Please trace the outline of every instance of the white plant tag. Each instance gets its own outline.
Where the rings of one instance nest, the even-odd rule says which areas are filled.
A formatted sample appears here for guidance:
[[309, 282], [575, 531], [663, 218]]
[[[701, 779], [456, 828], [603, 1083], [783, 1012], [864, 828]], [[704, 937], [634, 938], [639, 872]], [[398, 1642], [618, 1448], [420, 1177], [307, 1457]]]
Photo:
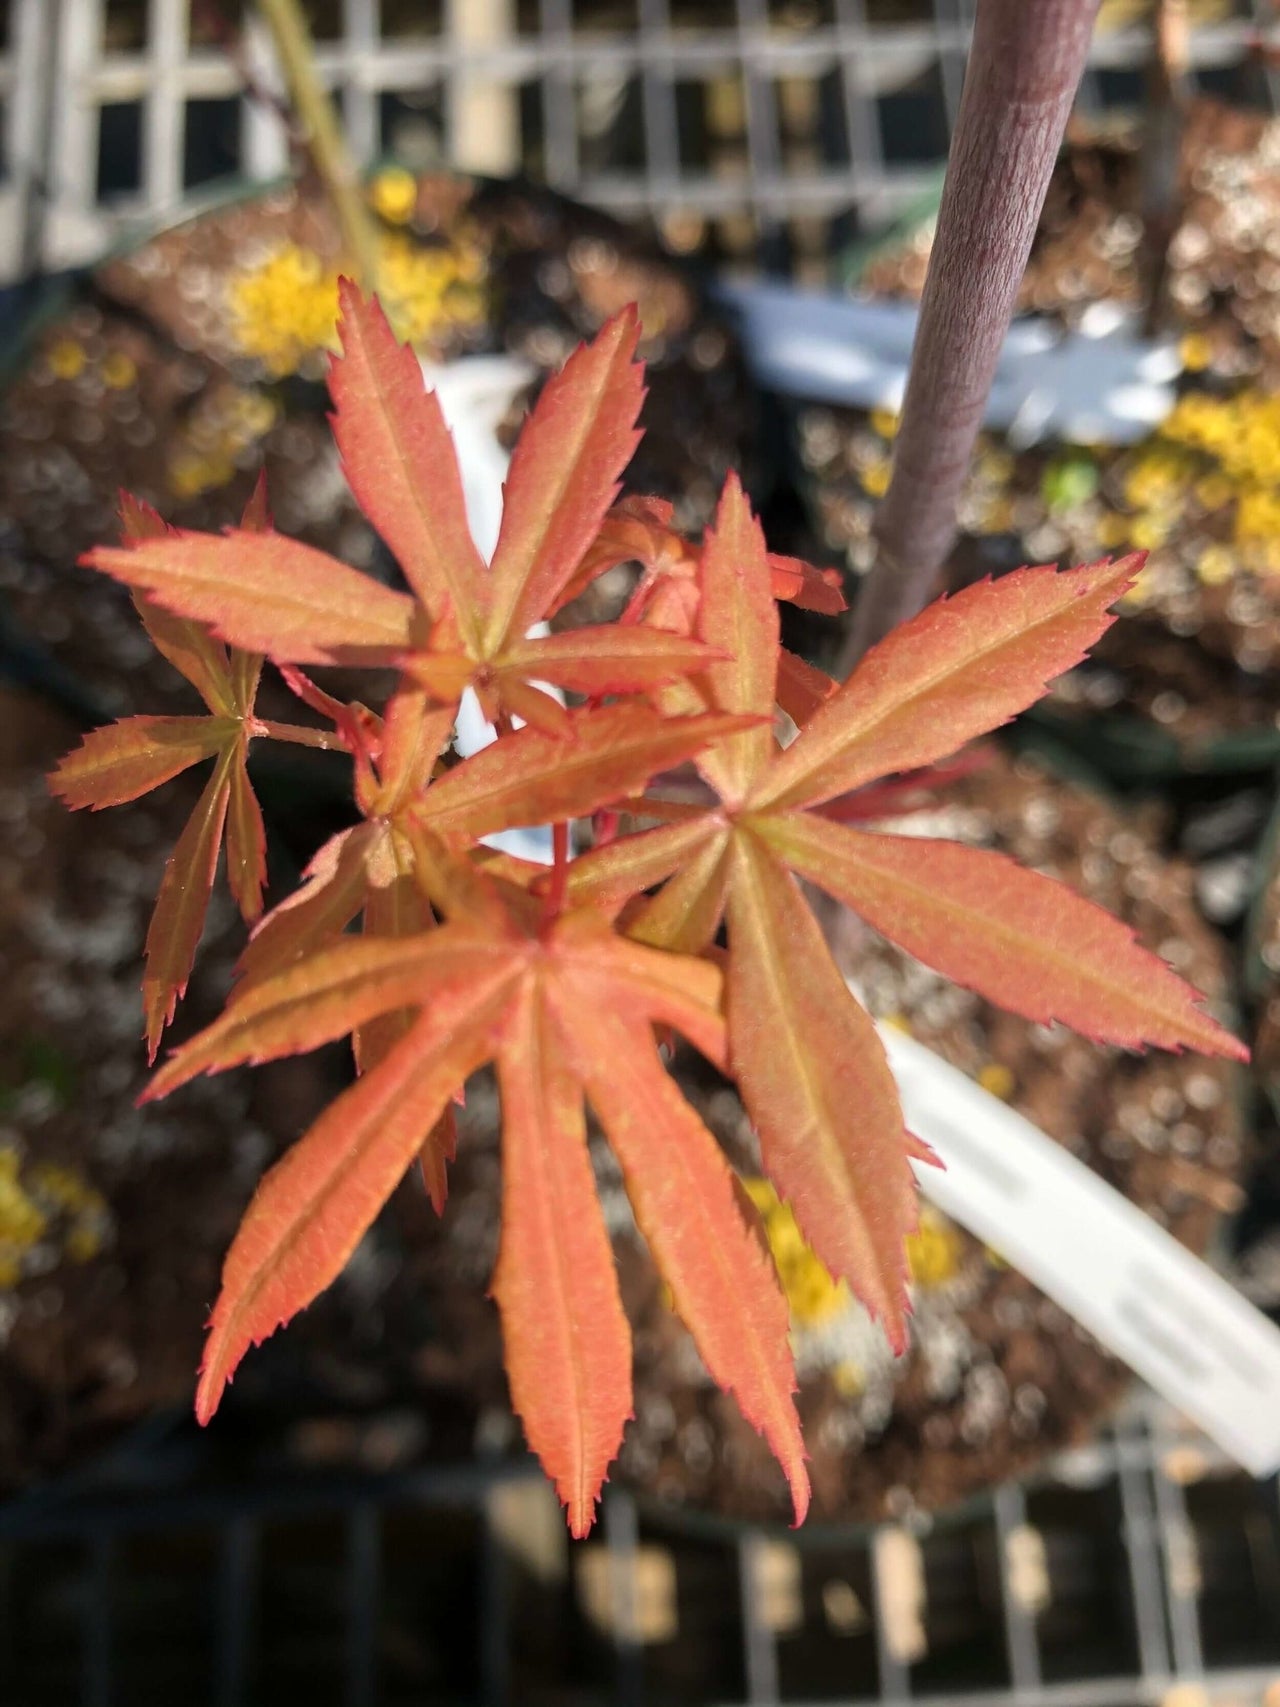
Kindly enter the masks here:
[[[985, 424], [1006, 433], [1019, 449], [1051, 437], [1077, 443], [1131, 444], [1146, 436], [1166, 418], [1176, 399], [1173, 385], [1183, 365], [1173, 341], [1141, 340], [1131, 316], [1114, 304], [1096, 303], [1084, 312], [1075, 331], [1060, 332], [1045, 321], [1023, 316], [1008, 331], [986, 405]], [[914, 304], [868, 301], [766, 281], [720, 283], [717, 297], [739, 314], [748, 357], [756, 378], [768, 388], [793, 397], [864, 407], [901, 408], [918, 313]]]
[[[531, 364], [507, 355], [471, 356], [443, 366], [421, 363], [425, 384], [435, 392], [453, 439], [462, 477], [464, 500], [472, 536], [485, 562], [491, 561], [501, 526], [504, 482], [510, 460], [496, 433], [516, 393], [535, 376]], [[551, 864], [553, 856], [551, 830], [545, 825], [504, 831], [482, 839], [487, 844], [525, 859]], [[496, 731], [484, 718], [474, 694], [469, 688], [463, 694], [456, 723], [456, 749], [467, 758], [496, 739]], [[543, 623], [530, 632], [537, 634], [550, 632]]]
[[946, 1171], [923, 1164], [915, 1168], [921, 1189], [938, 1208], [996, 1250], [1252, 1474], [1265, 1477], [1280, 1468], [1280, 1329], [1161, 1227], [1022, 1116], [915, 1040], [883, 1024], [878, 1028], [901, 1092], [908, 1127], [936, 1151]]

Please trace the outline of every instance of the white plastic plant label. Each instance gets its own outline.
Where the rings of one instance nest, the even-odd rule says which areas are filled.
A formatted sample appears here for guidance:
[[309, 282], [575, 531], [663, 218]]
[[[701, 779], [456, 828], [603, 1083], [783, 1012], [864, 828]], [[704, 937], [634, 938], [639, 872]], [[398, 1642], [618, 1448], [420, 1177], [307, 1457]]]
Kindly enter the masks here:
[[999, 1253], [1256, 1477], [1280, 1469], [1280, 1329], [1146, 1215], [1022, 1116], [919, 1043], [888, 1025], [879, 1030], [897, 1080], [909, 1128], [936, 1151], [946, 1170], [917, 1164], [920, 1188], [937, 1207]]
[[[1146, 436], [1166, 418], [1176, 399], [1173, 384], [1183, 364], [1172, 340], [1143, 341], [1126, 311], [1111, 303], [1096, 303], [1086, 310], [1075, 330], [1065, 333], [1034, 317], [1016, 319], [1007, 334], [986, 407], [985, 422], [1021, 449], [1050, 437], [1080, 443], [1131, 444]], [[785, 395], [859, 407], [901, 408], [918, 314], [915, 304], [868, 301], [766, 281], [720, 284], [718, 298], [739, 314], [749, 361], [758, 382]]]
[[[473, 539], [486, 562], [491, 561], [501, 526], [504, 482], [510, 458], [497, 436], [498, 427], [518, 392], [535, 376], [531, 365], [508, 355], [470, 356], [443, 366], [421, 363], [425, 384], [435, 392], [453, 439], [462, 477], [464, 500]], [[473, 693], [468, 689], [462, 697], [456, 724], [456, 749], [468, 757], [496, 739], [496, 731], [486, 722]], [[523, 858], [551, 864], [552, 840], [549, 827], [511, 829], [483, 839], [488, 844]], [[538, 625], [533, 633], [547, 632], [545, 625]]]

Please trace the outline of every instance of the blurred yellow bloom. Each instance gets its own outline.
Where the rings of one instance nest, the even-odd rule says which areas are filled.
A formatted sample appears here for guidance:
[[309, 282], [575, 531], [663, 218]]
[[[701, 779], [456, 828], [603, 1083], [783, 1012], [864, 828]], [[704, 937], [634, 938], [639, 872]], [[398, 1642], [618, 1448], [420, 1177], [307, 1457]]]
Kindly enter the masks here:
[[377, 172], [369, 187], [369, 199], [376, 212], [390, 223], [406, 224], [412, 216], [417, 202], [417, 181], [413, 174], [400, 167], [389, 167]]

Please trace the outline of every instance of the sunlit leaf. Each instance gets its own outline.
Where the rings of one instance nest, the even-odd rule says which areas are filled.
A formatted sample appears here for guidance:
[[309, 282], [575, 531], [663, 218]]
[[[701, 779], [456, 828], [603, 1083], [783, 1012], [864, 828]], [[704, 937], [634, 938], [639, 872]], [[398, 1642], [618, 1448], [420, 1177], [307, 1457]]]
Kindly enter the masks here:
[[203, 1424], [214, 1414], [228, 1379], [250, 1345], [260, 1343], [334, 1280], [444, 1111], [455, 1087], [484, 1058], [488, 1013], [482, 996], [459, 998], [447, 1013], [426, 1013], [388, 1059], [337, 1098], [305, 1136], [262, 1178], [224, 1264], [221, 1292], [213, 1313], [197, 1393], [196, 1414]]
[[640, 323], [633, 305], [612, 318], [589, 345], [580, 347], [543, 389], [514, 450], [504, 493], [503, 520], [492, 564], [493, 587], [487, 634], [492, 646], [503, 636], [517, 637], [547, 615], [597, 534], [639, 440], [635, 425], [644, 396], [643, 369], [634, 359]]
[[241, 994], [250, 983], [272, 976], [305, 956], [329, 945], [361, 911], [365, 894], [367, 865], [376, 844], [387, 835], [383, 826], [363, 823], [339, 834], [322, 847], [307, 869], [305, 883], [262, 919], [243, 952], [237, 966]]
[[871, 649], [841, 690], [816, 710], [754, 798], [753, 805], [774, 807], [815, 805], [889, 772], [918, 768], [948, 756], [971, 739], [1003, 724], [1040, 697], [1048, 680], [1076, 665], [1111, 622], [1110, 608], [1135, 578], [1143, 559], [1133, 556], [1062, 572], [1050, 567], [1018, 569], [994, 582], [980, 582], [930, 606]]
[[501, 1244], [492, 1289], [501, 1312], [513, 1408], [566, 1507], [572, 1533], [581, 1538], [591, 1527], [596, 1499], [631, 1412], [631, 1336], [621, 1302], [610, 1241], [595, 1201], [595, 1181], [588, 1153], [582, 1093], [546, 1032], [548, 1018], [530, 994], [512, 1011], [498, 1068], [503, 1117], [503, 1204]]
[[832, 1273], [847, 1279], [862, 1302], [882, 1322], [896, 1350], [905, 1346], [905, 1237], [916, 1224], [915, 1188], [907, 1157], [902, 1113], [891, 1071], [870, 1019], [846, 988], [815, 920], [791, 876], [748, 836], [736, 845], [737, 868], [728, 903], [730, 938], [728, 1004], [731, 1063], [759, 1136], [764, 1166], [814, 1249]]
[[234, 750], [225, 749], [166, 866], [145, 944], [146, 969], [143, 980], [143, 1007], [149, 1058], [154, 1060], [162, 1032], [172, 1019], [178, 1002], [185, 993], [204, 925], [227, 811]]
[[[139, 593], [134, 593], [134, 604], [150, 639], [160, 653], [195, 687], [212, 713], [230, 715], [234, 708], [228, 680], [227, 650], [201, 626], [170, 614]], [[124, 490], [120, 495], [121, 534], [126, 543], [170, 537], [178, 533], [149, 505]]]
[[845, 903], [877, 930], [950, 979], [1040, 1024], [1059, 1021], [1096, 1040], [1134, 1047], [1149, 1043], [1172, 1049], [1188, 1047], [1245, 1058], [1246, 1050], [1195, 1005], [1195, 992], [1160, 959], [1137, 944], [1129, 927], [1068, 889], [998, 853], [945, 841], [861, 832], [809, 815], [794, 814], [770, 820], [764, 833], [791, 867]]
[[227, 643], [281, 660], [303, 663], [347, 662], [368, 664], [394, 661], [410, 642], [413, 601], [315, 549], [280, 535], [231, 530], [223, 536], [184, 532], [122, 548], [100, 547], [86, 555], [83, 562], [147, 593], [166, 610], [206, 624]]
[[780, 621], [772, 594], [763, 535], [735, 475], [730, 474], [703, 549], [699, 636], [724, 655], [724, 661], [710, 665], [705, 673], [717, 709], [751, 715], [759, 719], [755, 727], [720, 743], [703, 755], [699, 767], [728, 801], [741, 801], [771, 759], [775, 746], [772, 728]]
[[620, 627], [615, 625], [570, 630], [509, 646], [503, 653], [503, 668], [519, 668], [569, 690], [585, 694], [606, 695], [641, 692], [698, 671], [724, 655], [698, 641], [638, 626]]
[[489, 940], [457, 923], [415, 938], [349, 937], [272, 977], [250, 984], [217, 1020], [171, 1056], [143, 1093], [143, 1101], [161, 1097], [202, 1072], [219, 1071], [246, 1062], [259, 1062], [314, 1048], [339, 1038], [380, 1014], [425, 1001], [428, 995], [447, 1004], [466, 989], [498, 987], [512, 975], [509, 944]]
[[715, 1141], [672, 1083], [651, 1042], [643, 1042], [609, 1009], [577, 1007], [574, 1036], [580, 1075], [621, 1166], [638, 1224], [713, 1380], [734, 1394], [746, 1419], [763, 1434], [789, 1479], [797, 1524], [803, 1521], [810, 1499], [804, 1447], [793, 1398], [796, 1382], [787, 1336], [788, 1312], [768, 1257], [742, 1217], [731, 1169]]
[[436, 619], [447, 605], [462, 625], [472, 624], [486, 606], [489, 572], [470, 535], [455, 449], [436, 395], [425, 390], [421, 366], [411, 347], [398, 343], [377, 300], [366, 300], [348, 279], [339, 282], [341, 354], [331, 357], [329, 383], [336, 408], [331, 422], [347, 477], [359, 505], [393, 553], [412, 588]]
[[417, 815], [439, 835], [478, 838], [506, 828], [583, 816], [641, 788], [654, 775], [689, 758], [724, 734], [743, 728], [750, 720], [720, 713], [665, 719], [645, 704], [625, 703], [569, 713], [572, 733], [564, 739], [529, 727], [483, 749], [428, 788]]
[[62, 759], [50, 776], [50, 787], [69, 807], [99, 809], [130, 801], [158, 787], [195, 764], [219, 751], [240, 728], [232, 718], [135, 716], [89, 732], [76, 749]]

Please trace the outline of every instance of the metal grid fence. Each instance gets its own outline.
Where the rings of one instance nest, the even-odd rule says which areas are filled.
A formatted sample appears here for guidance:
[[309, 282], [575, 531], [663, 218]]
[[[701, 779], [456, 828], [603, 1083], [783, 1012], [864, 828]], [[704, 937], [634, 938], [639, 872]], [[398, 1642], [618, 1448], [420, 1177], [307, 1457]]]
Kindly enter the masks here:
[[1275, 1480], [1258, 1485], [1234, 1473], [1149, 1399], [1127, 1411], [1108, 1438], [1063, 1460], [1030, 1489], [1010, 1487], [933, 1533], [728, 1529], [701, 1534], [609, 1490], [600, 1538], [571, 1548], [555, 1498], [537, 1474], [475, 1467], [298, 1482], [277, 1471], [227, 1489], [166, 1466], [165, 1442], [151, 1441], [104, 1486], [66, 1486], [0, 1511], [0, 1699], [27, 1707], [126, 1707], [146, 1699], [237, 1706], [298, 1699], [354, 1707], [456, 1707], [571, 1699], [584, 1707], [876, 1702], [951, 1707], [1272, 1707], [1280, 1690], [1280, 1504]]
[[[314, 0], [321, 73], [340, 94], [354, 150], [364, 159], [388, 149], [486, 172], [523, 171], [623, 215], [649, 215], [677, 246], [759, 258], [814, 271], [843, 235], [882, 223], [936, 181], [959, 96], [974, 0]], [[245, 94], [245, 69], [264, 91], [276, 85], [269, 45], [246, 0], [9, 0], [0, 85], [5, 111], [7, 177], [0, 195], [0, 276], [86, 263], [117, 237], [175, 217], [221, 176], [266, 180], [285, 169], [288, 139], [271, 103]], [[1254, 49], [1277, 25], [1272, 0], [1197, 0], [1192, 59], [1201, 85], [1276, 104], [1276, 80]], [[1106, 0], [1081, 103], [1088, 110], [1136, 104], [1148, 41], [1143, 0]], [[243, 54], [229, 55], [224, 32], [244, 26]]]

